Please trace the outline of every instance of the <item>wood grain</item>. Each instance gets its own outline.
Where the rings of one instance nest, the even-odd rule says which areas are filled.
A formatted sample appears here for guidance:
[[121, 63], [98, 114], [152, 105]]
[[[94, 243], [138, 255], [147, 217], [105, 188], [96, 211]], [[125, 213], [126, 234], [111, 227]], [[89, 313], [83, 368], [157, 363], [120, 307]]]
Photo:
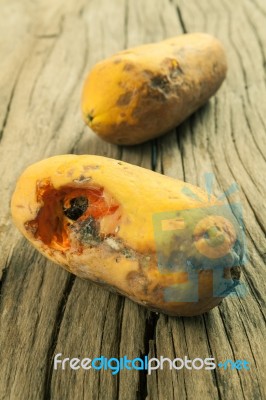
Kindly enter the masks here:
[[[266, 93], [265, 89], [266, 41], [266, 7], [263, 0], [98, 0], [37, 0], [0, 0], [0, 58], [2, 62], [0, 73], [0, 165], [1, 171], [0, 246], [1, 294], [0, 312], [1, 334], [0, 358], [2, 365], [0, 380], [0, 399], [22, 400], [27, 399], [117, 399], [122, 400], [147, 399], [151, 400], [180, 399], [266, 399], [265, 355], [265, 217]], [[26, 166], [45, 157], [63, 153], [98, 154], [130, 162], [203, 187], [205, 173], [214, 172], [216, 179], [214, 194], [220, 194], [236, 180], [240, 189], [227, 200], [231, 202], [241, 202], [244, 212], [249, 259], [241, 276], [248, 289], [248, 295], [228, 298], [208, 314], [195, 318], [174, 318], [156, 314], [89, 282], [74, 277], [45, 259], [28, 244], [13, 227], [10, 216], [10, 199], [16, 180]], [[226, 81], [213, 99], [179, 127], [165, 136], [141, 146], [119, 147], [101, 141], [82, 123], [80, 108], [81, 86], [88, 71], [97, 61], [122, 49], [197, 30], [212, 33], [224, 42], [228, 56], [229, 69]], [[123, 371], [114, 376], [109, 371], [53, 370], [53, 356], [60, 352], [66, 357], [145, 357], [212, 357], [219, 361], [245, 359], [250, 362], [251, 371], [226, 371], [218, 369], [212, 371], [158, 370], [149, 375], [144, 371]]]

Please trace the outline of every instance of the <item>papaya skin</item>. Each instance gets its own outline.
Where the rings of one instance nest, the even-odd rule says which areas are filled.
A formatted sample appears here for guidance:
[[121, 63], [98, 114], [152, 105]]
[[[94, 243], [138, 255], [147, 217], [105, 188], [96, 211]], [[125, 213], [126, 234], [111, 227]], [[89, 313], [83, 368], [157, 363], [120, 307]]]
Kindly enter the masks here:
[[183, 34], [157, 43], [148, 44], [122, 51], [96, 64], [92, 69], [86, 79], [84, 84], [81, 103], [82, 112], [84, 120], [89, 127], [103, 139], [111, 143], [125, 145], [135, 145], [159, 136], [176, 127], [201, 106], [206, 103], [208, 99], [216, 93], [225, 78], [227, 70], [227, 64], [225, 52], [222, 45], [217, 39], [210, 35], [202, 33]]
[[[208, 215], [209, 206], [219, 206], [220, 202], [214, 196], [210, 197], [200, 188], [127, 163], [99, 156], [87, 155], [82, 156], [70, 155], [62, 155], [46, 159], [28, 167], [18, 180], [11, 202], [11, 211], [15, 225], [37, 250], [49, 259], [81, 278], [89, 279], [127, 297], [140, 304], [157, 311], [176, 316], [194, 316], [208, 311], [219, 304], [223, 297], [213, 297], [213, 282], [212, 271], [202, 268], [201, 255], [218, 244], [215, 252], [210, 253], [210, 260], [224, 254], [217, 254], [217, 248], [228, 255], [223, 275], [233, 284], [239, 277], [239, 269], [233, 262], [236, 256], [234, 246], [236, 239], [235, 230], [227, 219]], [[186, 271], [180, 270], [159, 269], [153, 218], [156, 213], [191, 210], [200, 216], [200, 222], [191, 230], [178, 220], [169, 219], [164, 222], [164, 231], [181, 228], [174, 244], [170, 239], [164, 243], [163, 251], [178, 257], [181, 253], [187, 259], [192, 260], [198, 272], [198, 300], [182, 302], [165, 298], [165, 290], [174, 285], [177, 291], [192, 297], [195, 290], [191, 285]], [[187, 190], [192, 191], [198, 199], [185, 195]], [[217, 235], [215, 229], [223, 235], [224, 239]]]

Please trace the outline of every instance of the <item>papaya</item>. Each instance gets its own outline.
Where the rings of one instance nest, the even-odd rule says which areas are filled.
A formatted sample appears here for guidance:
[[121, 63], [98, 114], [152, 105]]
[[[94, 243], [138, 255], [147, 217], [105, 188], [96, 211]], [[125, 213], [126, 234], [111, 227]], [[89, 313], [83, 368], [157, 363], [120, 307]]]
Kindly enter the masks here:
[[11, 211], [15, 225], [34, 247], [49, 259], [81, 278], [88, 279], [127, 297], [136, 302], [158, 312], [179, 316], [193, 316], [207, 311], [218, 305], [221, 301], [239, 281], [243, 246], [239, 232], [238, 223], [216, 198], [198, 187], [125, 162], [94, 155], [60, 155], [40, 161], [28, 167], [18, 179], [11, 203]]
[[96, 64], [88, 74], [83, 87], [81, 103], [82, 113], [86, 124], [103, 139], [111, 143], [125, 145], [131, 145], [138, 144], [159, 136], [176, 127], [201, 106], [218, 90], [226, 76], [227, 66], [225, 51], [219, 40], [210, 35], [202, 33], [193, 33], [178, 36], [157, 43], [147, 44], [120, 52]]

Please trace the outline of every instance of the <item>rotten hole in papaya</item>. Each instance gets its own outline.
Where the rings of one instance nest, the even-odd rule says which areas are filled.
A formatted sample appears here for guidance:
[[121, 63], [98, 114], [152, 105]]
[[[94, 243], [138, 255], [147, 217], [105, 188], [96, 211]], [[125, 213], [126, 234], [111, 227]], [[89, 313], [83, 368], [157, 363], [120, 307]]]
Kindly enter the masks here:
[[87, 209], [88, 207], [88, 198], [84, 196], [79, 196], [81, 197], [75, 197], [70, 200], [70, 207], [68, 208], [63, 207], [63, 211], [66, 216], [70, 219], [75, 221], [82, 216]]
[[51, 184], [50, 180], [45, 180], [37, 183], [36, 191], [37, 201], [42, 204], [35, 219], [26, 223], [25, 228], [33, 234], [35, 238], [40, 240], [46, 245], [51, 248], [65, 250], [71, 247], [71, 234], [74, 232], [78, 240], [83, 244], [92, 240], [99, 240], [100, 235], [99, 228], [101, 219], [106, 216], [112, 214], [118, 209], [119, 205], [112, 199], [108, 201], [104, 193], [104, 188], [93, 186], [86, 188], [79, 188], [71, 186], [63, 186], [57, 189]]

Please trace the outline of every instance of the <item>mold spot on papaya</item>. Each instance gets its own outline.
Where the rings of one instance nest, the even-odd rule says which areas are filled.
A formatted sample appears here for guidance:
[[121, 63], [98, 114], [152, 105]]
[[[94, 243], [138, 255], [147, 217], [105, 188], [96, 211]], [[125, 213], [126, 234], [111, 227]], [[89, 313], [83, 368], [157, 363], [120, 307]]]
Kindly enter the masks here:
[[127, 92], [121, 95], [120, 96], [117, 101], [116, 104], [118, 106], [127, 106], [130, 102], [132, 98], [133, 94], [132, 90]]
[[105, 241], [113, 250], [118, 251], [121, 249], [121, 248], [118, 242], [114, 239], [110, 237], [108, 237]]
[[121, 253], [122, 251], [122, 253], [125, 257], [126, 258], [135, 258], [135, 252], [131, 249], [127, 248], [123, 248], [125, 249], [122, 249]]
[[123, 69], [125, 71], [131, 71], [135, 68], [134, 64], [130, 63], [126, 63]]
[[98, 242], [100, 241], [99, 230], [99, 224], [96, 220], [96, 219], [91, 216], [88, 217], [88, 218], [82, 221], [78, 222], [78, 224], [73, 225], [72, 229], [74, 230], [78, 237], [81, 242], [88, 244], [96, 244], [90, 242]]

